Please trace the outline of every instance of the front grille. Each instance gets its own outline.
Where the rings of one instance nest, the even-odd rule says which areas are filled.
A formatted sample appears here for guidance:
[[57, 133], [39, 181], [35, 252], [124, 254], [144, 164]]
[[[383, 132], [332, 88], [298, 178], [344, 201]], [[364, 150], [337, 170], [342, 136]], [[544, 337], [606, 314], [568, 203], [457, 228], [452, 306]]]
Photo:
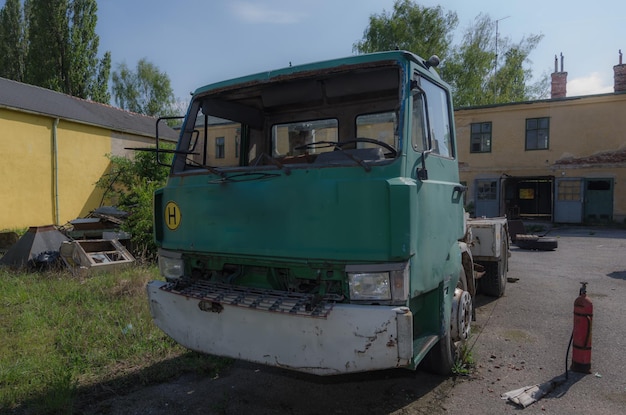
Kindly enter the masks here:
[[211, 308], [215, 311], [215, 304], [228, 305], [254, 309], [263, 311], [289, 314], [308, 317], [321, 318], [327, 318], [332, 309], [334, 304], [341, 297], [334, 295], [328, 295], [323, 297], [302, 293], [290, 293], [281, 291], [237, 286], [200, 280], [191, 280], [185, 278], [165, 285], [161, 289], [169, 292], [187, 297], [201, 300], [200, 308], [204, 310], [205, 306], [202, 302], [215, 303]]

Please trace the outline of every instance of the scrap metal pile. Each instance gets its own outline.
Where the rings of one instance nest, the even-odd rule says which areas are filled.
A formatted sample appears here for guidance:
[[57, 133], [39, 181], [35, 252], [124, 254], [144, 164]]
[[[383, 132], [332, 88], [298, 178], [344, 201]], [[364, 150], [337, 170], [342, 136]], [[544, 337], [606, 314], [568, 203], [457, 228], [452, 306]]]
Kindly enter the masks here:
[[92, 211], [86, 218], [79, 218], [71, 221], [63, 227], [58, 227], [51, 225], [30, 227], [20, 239], [15, 232], [0, 232], [0, 266], [7, 266], [13, 268], [26, 268], [38, 270], [54, 268], [68, 268], [74, 273], [85, 275], [91, 271], [116, 269], [134, 263], [135, 259], [126, 247], [131, 235], [119, 230], [120, 226], [128, 214], [113, 207], [102, 207]]

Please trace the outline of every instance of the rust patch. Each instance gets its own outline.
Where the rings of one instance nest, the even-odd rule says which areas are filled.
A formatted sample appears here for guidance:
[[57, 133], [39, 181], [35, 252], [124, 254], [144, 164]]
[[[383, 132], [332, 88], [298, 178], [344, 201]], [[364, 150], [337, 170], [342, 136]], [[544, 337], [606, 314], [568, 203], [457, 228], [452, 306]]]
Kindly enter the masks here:
[[202, 311], [209, 312], [220, 313], [222, 312], [224, 308], [220, 303], [211, 301], [209, 301], [203, 300], [199, 302], [198, 306]]

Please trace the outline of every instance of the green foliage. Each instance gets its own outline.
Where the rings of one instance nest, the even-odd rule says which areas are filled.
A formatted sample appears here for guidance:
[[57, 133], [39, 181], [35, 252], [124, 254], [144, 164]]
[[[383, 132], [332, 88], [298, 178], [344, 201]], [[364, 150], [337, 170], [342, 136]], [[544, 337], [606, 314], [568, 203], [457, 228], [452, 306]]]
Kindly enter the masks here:
[[384, 11], [379, 15], [371, 15], [368, 26], [364, 32], [363, 39], [353, 44], [353, 52], [364, 53], [397, 49], [409, 50], [423, 57], [428, 57], [435, 53], [442, 57], [446, 55], [452, 40], [452, 34], [458, 23], [457, 13], [451, 12], [444, 13], [442, 7], [423, 7], [408, 0], [395, 0], [392, 14]]
[[62, 70], [68, 66], [69, 25], [68, 12], [69, 5], [68, 0], [30, 0], [29, 12], [26, 16], [28, 27], [28, 40], [29, 48], [27, 54], [25, 79], [27, 83], [62, 92], [65, 84], [63, 77], [69, 75]]
[[97, 59], [99, 39], [95, 31], [97, 20], [97, 0], [25, 0], [23, 12], [19, 0], [8, 0], [0, 12], [0, 76], [65, 93], [74, 96], [105, 103], [109, 103], [108, 84], [111, 58], [108, 51], [101, 60]]
[[135, 71], [129, 69], [125, 63], [120, 64], [117, 71], [114, 71], [112, 75], [112, 85], [113, 94], [116, 104], [121, 108], [130, 111], [151, 116], [169, 116], [174, 115], [175, 100], [170, 80], [166, 73], [159, 71], [158, 67], [144, 59], [139, 60]]
[[423, 7], [409, 0], [395, 0], [393, 13], [384, 12], [379, 15], [371, 15], [368, 27], [364, 32], [363, 39], [353, 45], [353, 51], [361, 53], [398, 49], [409, 50], [425, 58], [437, 53], [441, 60], [440, 72], [443, 79], [452, 86], [455, 107], [487, 105], [498, 103], [517, 102], [547, 97], [549, 83], [547, 75], [532, 84], [532, 70], [525, 65], [530, 63], [528, 57], [542, 39], [543, 35], [530, 35], [515, 43], [505, 37], [496, 39], [496, 22], [486, 14], [479, 14], [472, 25], [464, 31], [461, 44], [451, 47], [452, 36], [458, 22], [456, 13], [443, 11], [441, 7]]
[[[107, 155], [111, 162], [111, 171], [95, 184], [99, 187], [105, 189], [105, 198], [120, 209], [129, 212], [129, 216], [123, 224], [122, 229], [130, 233], [133, 246], [133, 252], [139, 259], [150, 260], [156, 258], [156, 246], [153, 241], [152, 200], [154, 191], [163, 186], [169, 173], [169, 168], [156, 162], [156, 152], [138, 152], [134, 159], [111, 155]], [[160, 160], [165, 163], [171, 163], [171, 154], [160, 154]]]
[[22, 81], [24, 76], [24, 65], [26, 49], [25, 28], [20, 0], [6, 0], [4, 7], [0, 11], [0, 77], [18, 81]]
[[452, 373], [456, 375], [466, 376], [469, 375], [474, 367], [475, 363], [471, 350], [468, 345], [468, 341], [465, 341], [461, 347], [457, 358], [452, 368]]
[[152, 323], [145, 291], [147, 281], [158, 278], [158, 270], [154, 267], [136, 267], [113, 273], [102, 273], [87, 279], [78, 280], [69, 273], [21, 273], [0, 269], [0, 290], [3, 294], [0, 306], [0, 413], [30, 413], [45, 414], [82, 413], [80, 406], [104, 390], [122, 395], [138, 385], [161, 382], [184, 372], [214, 373], [229, 362], [225, 360], [188, 352], [176, 344]]
[[111, 53], [107, 51], [98, 64], [97, 75], [90, 94], [93, 101], [103, 103], [109, 103], [111, 100], [111, 96], [109, 92], [108, 83], [110, 78], [111, 58]]
[[69, 29], [69, 65], [68, 72], [65, 82], [64, 92], [74, 96], [84, 98], [91, 97], [94, 84], [96, 83], [97, 77], [98, 61], [97, 54], [99, 43], [99, 38], [96, 34], [95, 30], [97, 21], [97, 5], [96, 0], [75, 0], [70, 4], [71, 18], [71, 23]]
[[442, 77], [450, 84], [453, 90], [454, 102], [456, 106], [470, 106], [485, 103], [486, 98], [482, 95], [486, 92], [490, 100], [493, 96], [493, 89], [489, 89], [489, 74], [492, 69], [495, 56], [492, 46], [492, 31], [493, 25], [488, 16], [481, 15], [476, 18], [474, 26], [467, 29], [463, 37], [464, 41], [452, 54], [450, 58], [442, 65], [441, 72]]
[[452, 86], [455, 107], [474, 106], [525, 101], [533, 99], [544, 98], [548, 90], [547, 75], [532, 84], [532, 70], [524, 66], [529, 62], [528, 57], [542, 39], [543, 35], [531, 35], [515, 43], [508, 38], [501, 38], [498, 32], [496, 55], [496, 43], [495, 22], [487, 14], [481, 14], [476, 17], [473, 25], [465, 30], [462, 43], [443, 64], [441, 68], [441, 75]]

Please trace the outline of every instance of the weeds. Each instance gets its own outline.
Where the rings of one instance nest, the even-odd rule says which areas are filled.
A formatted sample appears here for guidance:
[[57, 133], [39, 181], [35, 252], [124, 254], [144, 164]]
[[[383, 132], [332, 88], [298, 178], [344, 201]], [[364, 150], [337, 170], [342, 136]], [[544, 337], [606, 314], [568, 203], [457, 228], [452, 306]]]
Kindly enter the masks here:
[[458, 354], [456, 361], [452, 368], [452, 374], [459, 376], [465, 376], [469, 375], [474, 367], [475, 362], [473, 357], [472, 352], [468, 345], [468, 341], [465, 341], [461, 347]]
[[189, 352], [174, 343], [152, 323], [145, 291], [147, 281], [158, 277], [155, 267], [139, 267], [121, 272], [100, 274], [84, 279], [79, 279], [66, 272], [20, 273], [0, 269], [0, 290], [3, 294], [0, 300], [0, 343], [0, 413], [74, 414], [86, 396], [92, 396], [94, 389], [105, 384], [107, 390], [123, 393], [133, 387], [166, 380], [187, 371], [193, 371], [210, 374], [228, 364], [227, 360], [214, 358]]

